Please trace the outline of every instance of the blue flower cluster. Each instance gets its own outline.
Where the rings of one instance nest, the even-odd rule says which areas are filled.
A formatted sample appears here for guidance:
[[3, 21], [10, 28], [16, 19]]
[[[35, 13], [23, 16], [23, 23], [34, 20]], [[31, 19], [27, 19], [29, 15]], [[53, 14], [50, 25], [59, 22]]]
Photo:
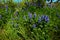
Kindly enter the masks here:
[[[39, 15], [38, 22], [40, 22], [44, 20], [45, 22], [49, 22], [49, 17], [47, 15], [43, 15], [40, 17]], [[32, 17], [32, 13], [28, 13], [29, 18], [31, 19]], [[36, 18], [36, 13], [34, 13], [34, 18]]]
[[41, 20], [43, 20], [47, 22], [49, 21], [49, 17], [46, 15], [42, 15], [41, 18]]
[[[29, 19], [26, 24], [28, 25], [32, 25], [33, 28], [38, 27], [40, 26], [38, 25], [43, 25], [44, 23], [44, 25], [49, 22], [49, 17], [47, 15], [37, 16], [37, 15], [34, 11], [34, 14], [33, 14], [29, 12], [28, 13], [28, 17]], [[27, 19], [25, 15], [24, 14], [24, 19]], [[38, 17], [37, 22], [35, 19]]]

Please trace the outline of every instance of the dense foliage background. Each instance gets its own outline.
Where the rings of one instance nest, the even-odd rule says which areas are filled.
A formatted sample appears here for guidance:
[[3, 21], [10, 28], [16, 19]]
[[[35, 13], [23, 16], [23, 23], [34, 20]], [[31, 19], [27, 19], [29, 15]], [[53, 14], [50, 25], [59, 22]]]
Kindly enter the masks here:
[[19, 3], [15, 4], [17, 3], [14, 3], [11, 1], [4, 3], [0, 3], [0, 40], [60, 40], [60, 3], [58, 1], [53, 3], [52, 2], [47, 4], [45, 1], [35, 0], [37, 1], [32, 0], [30, 1], [23, 1]]

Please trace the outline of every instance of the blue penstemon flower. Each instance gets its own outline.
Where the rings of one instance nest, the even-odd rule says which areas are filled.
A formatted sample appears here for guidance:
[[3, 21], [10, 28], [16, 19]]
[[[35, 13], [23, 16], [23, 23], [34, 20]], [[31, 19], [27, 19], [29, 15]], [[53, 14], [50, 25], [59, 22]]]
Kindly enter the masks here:
[[38, 18], [38, 23], [42, 22], [41, 21], [41, 17]]
[[32, 27], [34, 28], [38, 25], [35, 24], [33, 24]]
[[0, 15], [0, 20], [2, 17], [2, 15]]
[[41, 20], [45, 20], [43, 21], [47, 22], [49, 21], [49, 17], [46, 15], [42, 15], [41, 18]]
[[42, 15], [41, 18], [41, 20], [44, 20], [45, 19], [45, 15]]
[[32, 16], [32, 13], [29, 12], [28, 15], [28, 16], [31, 20]]
[[45, 21], [48, 22], [49, 21], [49, 17], [47, 16], [45, 16]]
[[34, 13], [34, 18], [36, 18], [36, 13]]
[[6, 12], [8, 12], [8, 5], [6, 5]]

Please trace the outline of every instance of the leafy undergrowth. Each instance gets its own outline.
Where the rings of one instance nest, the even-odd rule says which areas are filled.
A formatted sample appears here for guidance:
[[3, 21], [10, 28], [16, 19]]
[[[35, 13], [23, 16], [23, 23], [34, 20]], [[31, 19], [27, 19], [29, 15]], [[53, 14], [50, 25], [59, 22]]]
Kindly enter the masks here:
[[[8, 7], [1, 9], [0, 10], [0, 40], [59, 40], [60, 38], [59, 39], [60, 35], [59, 33], [60, 31], [60, 10], [56, 8], [48, 8], [50, 7], [42, 8], [36, 8], [33, 6], [29, 7], [27, 10], [27, 8], [23, 9], [19, 8], [13, 9], [9, 7]], [[58, 36], [58, 34], [59, 34], [59, 35]]]

